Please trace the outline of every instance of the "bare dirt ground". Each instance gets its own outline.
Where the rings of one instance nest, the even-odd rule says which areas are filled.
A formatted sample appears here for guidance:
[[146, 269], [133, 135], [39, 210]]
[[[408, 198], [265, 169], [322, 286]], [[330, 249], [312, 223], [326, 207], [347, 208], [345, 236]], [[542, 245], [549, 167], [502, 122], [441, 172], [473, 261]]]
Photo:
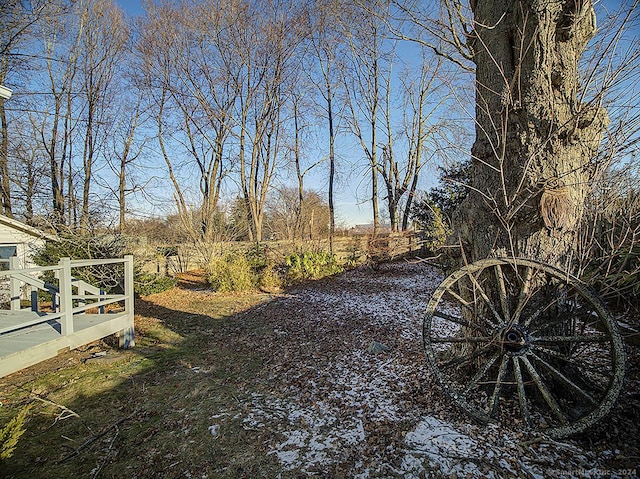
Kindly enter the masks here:
[[[102, 343], [90, 345], [0, 380], [0, 403], [16, 407], [30, 400], [47, 401], [49, 410], [39, 410], [4, 474], [0, 462], [0, 477], [18, 478], [59, 477], [216, 478], [221, 477], [434, 478], [536, 478], [635, 477], [640, 463], [640, 396], [637, 351], [630, 356], [630, 377], [621, 401], [610, 416], [582, 435], [561, 442], [518, 430], [475, 424], [449, 403], [431, 377], [422, 352], [421, 330], [423, 314], [432, 291], [442, 279], [441, 272], [423, 263], [384, 264], [378, 270], [356, 269], [337, 276], [299, 285], [280, 294], [219, 295], [208, 290], [197, 273], [184, 277], [180, 288], [142, 299], [136, 306], [138, 347], [121, 353]], [[95, 351], [107, 349], [108, 354], [94, 359]], [[76, 415], [61, 415], [62, 406]]]

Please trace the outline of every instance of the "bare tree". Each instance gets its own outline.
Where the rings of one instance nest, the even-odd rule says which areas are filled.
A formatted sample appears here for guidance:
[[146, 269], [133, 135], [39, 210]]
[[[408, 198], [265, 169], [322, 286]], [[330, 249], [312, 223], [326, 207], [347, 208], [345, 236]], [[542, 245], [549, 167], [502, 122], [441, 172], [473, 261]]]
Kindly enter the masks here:
[[[127, 210], [127, 197], [144, 186], [128, 183], [132, 175], [131, 171], [142, 155], [142, 151], [146, 143], [146, 138], [140, 140], [137, 134], [143, 121], [142, 90], [137, 90], [137, 98], [134, 105], [124, 105], [119, 112], [119, 119], [116, 123], [112, 140], [113, 161], [109, 161], [110, 167], [118, 178], [116, 195], [118, 199], [118, 229], [121, 234], [125, 231]], [[127, 101], [135, 99], [127, 95]]]
[[585, 211], [585, 220], [580, 232], [578, 243], [578, 253], [580, 258], [585, 258], [579, 264], [581, 276], [597, 288], [600, 296], [619, 310], [629, 310], [632, 324], [637, 323], [639, 298], [638, 281], [640, 273], [640, 199], [639, 166], [635, 158], [629, 158], [633, 160], [622, 167], [612, 169], [598, 182]]
[[[226, 36], [240, 20], [238, 10], [217, 8], [215, 1], [186, 8], [166, 6], [150, 8], [148, 22], [142, 26], [140, 49], [146, 71], [148, 87], [153, 99], [159, 145], [174, 188], [176, 204], [180, 216], [193, 241], [207, 251], [216, 234], [215, 223], [222, 182], [230, 168], [229, 155], [226, 151], [234, 123], [232, 114], [238, 95], [237, 88], [237, 73], [234, 56], [228, 46], [230, 39]], [[192, 221], [193, 214], [199, 215], [199, 221]], [[198, 191], [194, 196], [191, 192], [194, 185]], [[193, 195], [197, 207], [189, 200]], [[191, 179], [196, 178], [196, 186]]]
[[[42, 90], [47, 92], [46, 98], [38, 99], [34, 109], [39, 110], [46, 109], [45, 114], [40, 118], [36, 134], [41, 142], [48, 158], [51, 187], [52, 215], [52, 223], [59, 226], [65, 224], [65, 199], [68, 199], [68, 221], [70, 225], [73, 221], [73, 174], [71, 158], [73, 153], [73, 141], [72, 134], [78, 118], [74, 116], [74, 101], [77, 96], [74, 86], [78, 65], [80, 35], [83, 27], [81, 19], [74, 15], [70, 4], [62, 0], [47, 4], [46, 11], [38, 25], [43, 44], [42, 53], [44, 60], [44, 77], [40, 83]], [[67, 184], [68, 197], [65, 197], [65, 180]]]
[[[297, 202], [296, 207], [293, 212], [295, 226], [292, 239], [303, 239], [303, 232], [304, 228], [303, 221], [303, 212], [305, 209], [305, 177], [310, 172], [324, 160], [324, 157], [309, 165], [305, 165], [304, 160], [304, 143], [310, 136], [308, 132], [310, 127], [309, 120], [309, 115], [304, 114], [314, 107], [308, 100], [309, 91], [307, 87], [310, 85], [302, 78], [298, 78], [297, 83], [303, 85], [302, 89], [292, 85], [291, 91], [290, 104], [293, 117], [293, 132], [294, 136], [292, 150], [295, 173], [297, 184]], [[329, 190], [331, 194], [332, 188], [331, 183], [332, 181], [330, 173], [330, 183]]]
[[239, 152], [239, 172], [241, 188], [249, 220], [251, 240], [261, 242], [265, 203], [283, 147], [282, 112], [286, 96], [283, 90], [287, 83], [286, 79], [299, 64], [296, 54], [307, 30], [306, 12], [297, 5], [266, 1], [259, 10], [252, 5], [247, 6], [246, 22], [236, 27], [232, 44], [240, 67], [237, 85], [239, 95], [237, 112]]
[[27, 117], [15, 118], [10, 151], [9, 173], [12, 179], [13, 205], [20, 212], [28, 224], [35, 224], [40, 220], [41, 212], [47, 209], [50, 199], [48, 185], [49, 179], [47, 172], [48, 165], [45, 152], [40, 142], [34, 141], [33, 134], [35, 123], [35, 114], [31, 113]]
[[323, 112], [327, 122], [327, 135], [329, 146], [328, 156], [329, 164], [328, 189], [328, 201], [330, 221], [329, 232], [330, 250], [333, 251], [333, 239], [335, 232], [335, 194], [336, 156], [337, 114], [341, 109], [336, 109], [337, 91], [341, 86], [340, 76], [343, 72], [343, 62], [341, 50], [344, 42], [343, 30], [340, 20], [344, 4], [340, 0], [328, 2], [319, 2], [313, 8], [311, 32], [311, 39], [313, 58], [316, 63], [316, 68], [310, 69], [312, 80], [318, 90], [321, 100], [320, 108]]
[[[0, 3], [0, 17], [3, 21], [3, 27], [0, 36], [0, 85], [4, 85], [10, 76], [26, 66], [25, 58], [19, 51], [22, 46], [31, 40], [34, 30], [34, 25], [41, 17], [43, 10], [43, 2], [35, 1], [28, 3], [16, 0], [8, 0]], [[11, 197], [11, 181], [9, 159], [9, 130], [4, 98], [0, 98], [0, 189], [1, 213], [13, 218], [13, 211]]]
[[105, 146], [105, 137], [110, 121], [109, 116], [116, 92], [113, 88], [116, 73], [125, 53], [125, 46], [128, 40], [128, 30], [121, 11], [113, 7], [111, 0], [85, 0], [77, 5], [81, 25], [78, 45], [79, 51], [79, 64], [78, 79], [83, 96], [83, 106], [84, 140], [82, 152], [82, 169], [83, 173], [80, 221], [80, 228], [86, 232], [89, 225], [90, 206], [91, 200], [90, 194], [91, 186], [95, 181], [93, 170], [99, 154], [99, 149]]
[[381, 127], [381, 104], [385, 95], [384, 89], [385, 79], [390, 77], [395, 47], [384, 40], [388, 38], [387, 22], [384, 9], [386, 2], [377, 1], [375, 2], [354, 6], [350, 16], [346, 19], [350, 24], [350, 28], [347, 32], [351, 53], [350, 57], [351, 63], [344, 73], [345, 85], [349, 115], [349, 127], [357, 139], [369, 164], [371, 179], [371, 198], [374, 232], [377, 232], [380, 226], [380, 217], [378, 201], [379, 147], [378, 131]]
[[[392, 85], [387, 84], [384, 105], [385, 134], [387, 141], [383, 144], [382, 161], [378, 167], [386, 189], [386, 201], [392, 232], [400, 229], [407, 230], [412, 201], [416, 191], [421, 170], [424, 164], [423, 159], [429, 152], [429, 142], [434, 143], [438, 135], [445, 136], [446, 123], [435, 118], [438, 114], [441, 107], [446, 103], [448, 96], [439, 79], [441, 63], [437, 58], [424, 56], [417, 77], [406, 69], [400, 80], [403, 103], [397, 106], [391, 98]], [[396, 110], [404, 111], [401, 128], [397, 127]], [[400, 223], [400, 214], [403, 201], [402, 223]], [[395, 133], [397, 129], [401, 132], [398, 139]], [[432, 156], [436, 149], [432, 147]]]
[[[151, 6], [148, 25], [144, 25], [140, 50], [145, 60], [149, 87], [154, 99], [159, 144], [174, 188], [177, 208], [194, 240], [206, 247], [215, 237], [215, 222], [223, 179], [237, 166], [239, 182], [249, 221], [251, 240], [261, 241], [265, 202], [285, 143], [283, 132], [286, 76], [290, 73], [303, 26], [304, 16], [293, 6], [275, 2], [263, 2], [260, 7], [241, 0], [212, 1], [187, 7]], [[189, 171], [195, 172], [198, 179], [197, 208], [190, 200], [193, 185], [189, 180]], [[201, 216], [200, 227], [192, 229], [191, 215], [196, 211]]]
[[297, 238], [304, 240], [312, 240], [327, 236], [329, 228], [329, 213], [328, 206], [321, 193], [314, 191], [303, 191], [303, 208], [299, 212], [298, 192], [296, 188], [286, 187], [273, 189], [265, 206], [267, 231], [272, 239], [284, 239], [293, 241]]
[[296, 188], [286, 187], [281, 187], [273, 190], [265, 205], [267, 221], [266, 221], [268, 233], [270, 239], [285, 239], [293, 242], [297, 237], [301, 237], [299, 230], [302, 220], [301, 207], [304, 203], [304, 198], [300, 201], [300, 195], [304, 196], [304, 191], [301, 195]]

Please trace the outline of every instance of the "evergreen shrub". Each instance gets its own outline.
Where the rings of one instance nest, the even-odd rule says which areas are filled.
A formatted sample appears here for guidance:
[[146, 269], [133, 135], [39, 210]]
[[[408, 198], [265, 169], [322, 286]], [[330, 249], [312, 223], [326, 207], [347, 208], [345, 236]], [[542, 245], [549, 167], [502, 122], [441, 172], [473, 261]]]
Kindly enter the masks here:
[[30, 405], [27, 405], [20, 410], [17, 415], [10, 420], [4, 427], [0, 428], [0, 460], [4, 460], [10, 458], [13, 454], [20, 438], [26, 431], [25, 424]]
[[295, 253], [290, 255], [286, 258], [287, 276], [287, 281], [292, 282], [309, 279], [316, 279], [340, 273], [344, 271], [343, 266], [338, 263], [335, 256], [329, 253], [323, 252], [305, 252], [301, 253]]

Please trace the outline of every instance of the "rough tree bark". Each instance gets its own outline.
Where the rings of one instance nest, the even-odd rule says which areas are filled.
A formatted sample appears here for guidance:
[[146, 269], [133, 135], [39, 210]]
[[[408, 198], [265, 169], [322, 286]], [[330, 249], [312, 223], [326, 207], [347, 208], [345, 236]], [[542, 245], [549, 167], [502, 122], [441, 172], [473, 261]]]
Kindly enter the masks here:
[[582, 103], [579, 99], [578, 62], [588, 42], [597, 30], [592, 0], [549, 1], [545, 0], [495, 0], [470, 2], [475, 21], [470, 43], [476, 68], [476, 138], [472, 150], [474, 171], [473, 188], [461, 210], [457, 227], [458, 236], [474, 260], [489, 256], [524, 256], [536, 258], [563, 267], [569, 264], [576, 237], [576, 233], [594, 170], [594, 160], [608, 122], [607, 112], [596, 103]]

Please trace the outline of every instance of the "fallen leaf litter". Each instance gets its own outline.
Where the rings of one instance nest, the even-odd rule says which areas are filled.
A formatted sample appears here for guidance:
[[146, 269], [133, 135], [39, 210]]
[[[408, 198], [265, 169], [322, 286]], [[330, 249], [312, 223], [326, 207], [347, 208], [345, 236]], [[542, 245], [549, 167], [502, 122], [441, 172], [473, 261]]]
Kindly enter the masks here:
[[262, 378], [264, 392], [249, 392], [251, 399], [239, 415], [246, 430], [269, 432], [268, 454], [277, 458], [285, 476], [298, 473], [360, 478], [379, 477], [486, 477], [490, 478], [599, 477], [592, 475], [605, 471], [608, 477], [630, 477], [612, 467], [612, 459], [622, 454], [613, 443], [639, 437], [637, 419], [620, 417], [612, 423], [627, 425], [628, 430], [608, 439], [606, 429], [600, 428], [598, 438], [587, 448], [588, 441], [556, 441], [495, 426], [478, 426], [449, 403], [430, 376], [422, 355], [421, 335], [423, 314], [431, 293], [443, 278], [437, 269], [421, 263], [395, 263], [385, 265], [378, 271], [363, 269], [349, 271], [338, 277], [298, 286], [251, 313], [272, 326], [271, 335], [255, 344], [266, 364]]

